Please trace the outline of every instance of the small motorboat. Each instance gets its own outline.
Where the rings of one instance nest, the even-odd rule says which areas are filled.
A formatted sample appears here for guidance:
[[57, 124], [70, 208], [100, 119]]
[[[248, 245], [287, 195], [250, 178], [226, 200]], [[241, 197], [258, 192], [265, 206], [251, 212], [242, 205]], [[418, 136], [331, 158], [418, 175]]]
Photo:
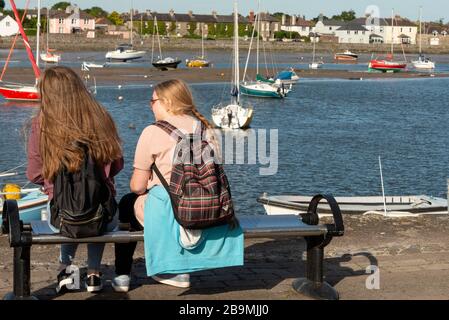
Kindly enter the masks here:
[[356, 62], [358, 59], [358, 55], [348, 50], [346, 50], [342, 53], [337, 53], [334, 55], [334, 59], [338, 62]]
[[164, 71], [172, 69], [177, 69], [178, 65], [182, 62], [181, 61], [180, 59], [176, 59], [169, 57], [165, 57], [167, 58], [157, 60], [157, 61], [152, 62], [152, 65], [156, 68]]
[[418, 60], [412, 61], [414, 68], [424, 70], [431, 70], [435, 69], [435, 63], [428, 57], [423, 56], [425, 55], [419, 55]]
[[210, 65], [210, 61], [202, 57], [197, 57], [197, 58], [190, 60], [187, 59], [186, 62], [186, 66], [190, 68], [200, 68], [209, 67]]
[[[448, 214], [448, 202], [446, 199], [422, 195], [413, 195], [411, 196], [387, 196], [384, 198], [381, 196], [365, 196], [343, 197], [335, 197], [336, 200], [343, 214], [385, 214], [385, 208], [387, 215], [392, 212], [392, 216], [411, 215]], [[270, 196], [265, 193], [256, 200], [264, 205], [265, 210], [268, 215], [292, 214], [296, 215], [306, 213], [312, 196], [302, 196], [286, 195]], [[330, 207], [325, 203], [318, 205], [320, 216], [331, 215]]]

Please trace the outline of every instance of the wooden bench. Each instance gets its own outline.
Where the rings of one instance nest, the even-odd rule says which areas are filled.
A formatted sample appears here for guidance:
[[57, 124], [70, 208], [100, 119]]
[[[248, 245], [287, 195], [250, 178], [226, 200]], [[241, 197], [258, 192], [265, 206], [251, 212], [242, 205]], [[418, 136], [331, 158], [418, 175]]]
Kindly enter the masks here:
[[[293, 288], [298, 292], [312, 298], [335, 300], [339, 298], [338, 292], [330, 285], [323, 281], [324, 248], [329, 244], [334, 236], [344, 236], [344, 226], [342, 216], [338, 205], [333, 197], [329, 195], [317, 195], [311, 201], [307, 213], [299, 216], [291, 215], [270, 216], [266, 215], [248, 216], [239, 217], [240, 224], [244, 232], [246, 238], [262, 238], [279, 239], [303, 237], [306, 241], [307, 247], [306, 277], [294, 280]], [[14, 250], [13, 271], [13, 292], [6, 295], [3, 299], [35, 299], [30, 292], [30, 262], [31, 245], [36, 244], [45, 245], [69, 243], [124, 243], [144, 240], [143, 232], [117, 231], [107, 233], [97, 237], [77, 239], [67, 238], [51, 231], [46, 221], [37, 221], [25, 225], [19, 218], [19, 213], [17, 202], [13, 200], [9, 200], [4, 203], [2, 222], [2, 233], [8, 234], [10, 246]], [[317, 209], [318, 204], [322, 199], [326, 200], [331, 208], [334, 220], [333, 224], [320, 224]]]

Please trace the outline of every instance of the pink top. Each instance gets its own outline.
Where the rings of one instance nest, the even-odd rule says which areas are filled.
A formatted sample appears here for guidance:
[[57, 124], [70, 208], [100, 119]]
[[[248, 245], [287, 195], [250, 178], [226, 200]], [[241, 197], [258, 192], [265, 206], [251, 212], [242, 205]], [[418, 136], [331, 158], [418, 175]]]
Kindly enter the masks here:
[[[144, 129], [139, 139], [136, 149], [133, 167], [137, 169], [151, 171], [151, 167], [155, 162], [157, 167], [169, 185], [172, 169], [172, 162], [175, 148], [177, 141], [160, 128], [153, 125], [150, 125]], [[198, 124], [198, 120], [188, 115], [173, 115], [164, 120], [177, 128], [185, 134], [192, 134]], [[138, 197], [134, 205], [135, 213], [137, 219], [143, 226], [144, 216], [144, 203], [148, 194], [145, 194]], [[151, 172], [147, 187], [148, 190], [155, 185], [162, 185], [157, 176]]]
[[[42, 173], [43, 165], [39, 147], [40, 137], [40, 124], [36, 116], [32, 121], [30, 137], [28, 143], [28, 150], [27, 154], [28, 160], [28, 164], [26, 173], [29, 180], [34, 183], [44, 186], [44, 191], [49, 197], [49, 202], [53, 197], [53, 183], [43, 178]], [[106, 182], [112, 190], [114, 197], [116, 193], [113, 177], [117, 175], [124, 167], [124, 161], [122, 157], [107, 165], [104, 168], [106, 178]]]

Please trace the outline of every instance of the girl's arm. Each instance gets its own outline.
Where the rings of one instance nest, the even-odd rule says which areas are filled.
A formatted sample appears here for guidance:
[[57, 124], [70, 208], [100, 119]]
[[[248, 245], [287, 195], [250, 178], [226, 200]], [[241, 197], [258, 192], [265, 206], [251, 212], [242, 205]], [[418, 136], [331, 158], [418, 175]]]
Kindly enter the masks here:
[[135, 168], [132, 175], [130, 183], [130, 191], [139, 195], [146, 193], [147, 189], [148, 182], [151, 176], [151, 172], [147, 170], [143, 170]]

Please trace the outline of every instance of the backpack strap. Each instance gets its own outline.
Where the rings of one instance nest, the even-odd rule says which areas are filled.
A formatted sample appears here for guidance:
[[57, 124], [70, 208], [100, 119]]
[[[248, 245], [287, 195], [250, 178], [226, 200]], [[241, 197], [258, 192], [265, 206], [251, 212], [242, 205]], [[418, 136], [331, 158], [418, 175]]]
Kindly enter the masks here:
[[173, 136], [177, 136], [178, 138], [178, 142], [186, 137], [185, 136], [178, 128], [177, 128], [168, 122], [164, 120], [161, 120], [154, 123], [152, 124], [158, 127], [164, 131], [169, 135], [173, 137]]

